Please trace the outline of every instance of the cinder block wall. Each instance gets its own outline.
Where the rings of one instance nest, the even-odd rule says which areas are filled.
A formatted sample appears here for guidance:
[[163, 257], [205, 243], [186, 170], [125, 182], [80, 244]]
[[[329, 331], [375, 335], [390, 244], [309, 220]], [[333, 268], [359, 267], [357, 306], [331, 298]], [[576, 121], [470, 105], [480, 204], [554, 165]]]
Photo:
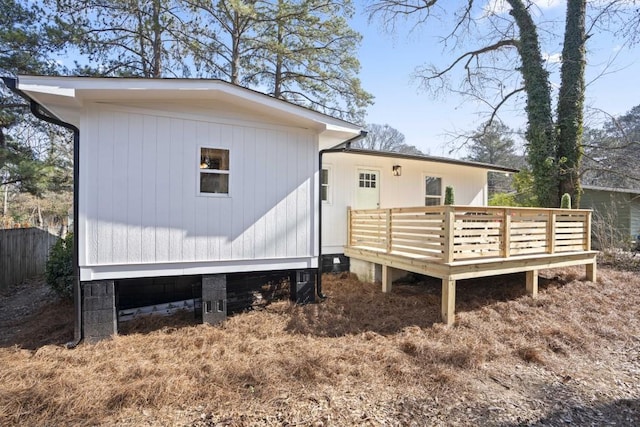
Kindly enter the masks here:
[[82, 283], [82, 311], [84, 330], [84, 339], [88, 342], [95, 342], [117, 333], [117, 322], [116, 293], [114, 281], [95, 281]]

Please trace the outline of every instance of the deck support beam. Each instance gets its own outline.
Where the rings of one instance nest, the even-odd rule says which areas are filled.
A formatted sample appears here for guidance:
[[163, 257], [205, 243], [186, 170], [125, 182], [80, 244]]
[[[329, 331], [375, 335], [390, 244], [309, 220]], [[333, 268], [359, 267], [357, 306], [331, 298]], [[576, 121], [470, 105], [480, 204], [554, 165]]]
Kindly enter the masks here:
[[382, 269], [382, 291], [383, 293], [387, 293], [391, 292], [392, 288], [392, 284], [393, 276], [392, 272], [393, 268], [383, 264], [381, 265]]
[[522, 272], [526, 271], [527, 292], [535, 298], [538, 292], [538, 272], [542, 269], [582, 265], [586, 265], [587, 273], [587, 279], [596, 282], [596, 251], [559, 253], [551, 254], [536, 254], [529, 256], [511, 256], [507, 258], [503, 258], [468, 260], [449, 263], [437, 262], [430, 258], [422, 259], [396, 254], [388, 254], [375, 250], [368, 250], [364, 248], [345, 247], [344, 253], [351, 258], [351, 267], [360, 262], [380, 265], [382, 272], [382, 292], [391, 292], [391, 283], [398, 270], [420, 274], [442, 279], [442, 304], [441, 309], [442, 321], [448, 325], [455, 324], [455, 305], [456, 281], [459, 280]]
[[442, 320], [445, 324], [449, 326], [454, 324], [455, 318], [455, 303], [456, 283], [456, 279], [446, 278], [442, 278], [442, 305], [441, 310]]
[[538, 295], [538, 270], [530, 270], [526, 272], [526, 291], [528, 295], [535, 299]]

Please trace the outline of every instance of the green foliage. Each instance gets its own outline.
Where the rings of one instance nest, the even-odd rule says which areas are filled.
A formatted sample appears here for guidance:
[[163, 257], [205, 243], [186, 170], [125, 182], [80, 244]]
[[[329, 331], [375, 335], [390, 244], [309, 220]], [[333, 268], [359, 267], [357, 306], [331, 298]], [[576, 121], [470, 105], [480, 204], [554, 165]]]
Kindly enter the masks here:
[[560, 159], [558, 175], [558, 194], [570, 193], [574, 196], [574, 205], [579, 206], [580, 200], [580, 170], [583, 153], [582, 137], [583, 131], [583, 112], [584, 106], [586, 51], [585, 44], [586, 38], [586, 0], [567, 2], [567, 12], [562, 56], [561, 81], [558, 98], [557, 119], [557, 133], [556, 158]]
[[527, 207], [535, 207], [539, 206], [537, 198], [534, 189], [534, 181], [532, 173], [524, 168], [518, 173], [514, 175], [513, 184], [515, 191], [514, 193], [495, 193], [489, 200], [489, 206], [504, 206]]
[[45, 16], [43, 10], [31, 2], [23, 0], [0, 0], [0, 42], [0, 76], [9, 73], [16, 73], [49, 74], [53, 71], [53, 63], [46, 60], [45, 54], [55, 45], [56, 33], [55, 29], [47, 24], [43, 24], [39, 17]]
[[511, 136], [513, 130], [496, 119], [491, 123], [485, 123], [480, 126], [471, 137], [471, 139], [467, 148], [469, 153], [465, 160], [473, 161], [510, 167], [514, 167], [520, 160], [516, 152], [516, 145], [514, 140]]
[[68, 233], [66, 237], [57, 241], [51, 249], [49, 253], [49, 257], [46, 264], [46, 279], [48, 284], [56, 293], [65, 298], [72, 298], [74, 290], [73, 252], [73, 233]]
[[516, 195], [513, 193], [496, 193], [490, 198], [488, 202], [489, 206], [508, 206], [515, 207], [520, 206], [516, 201]]
[[447, 186], [445, 189], [445, 195], [444, 204], [447, 205], [453, 205], [455, 204], [454, 199], [454, 188], [451, 186]]
[[329, 114], [357, 122], [363, 120], [365, 108], [372, 103], [372, 95], [363, 90], [357, 76], [361, 67], [356, 55], [362, 36], [351, 28], [348, 21], [353, 15], [351, 0], [282, 0], [265, 2], [233, 0], [210, 1], [206, 0], [151, 0], [146, 2], [123, 0], [46, 0], [55, 11], [52, 17], [63, 29], [71, 45], [93, 64], [101, 64], [99, 69], [79, 64], [75, 71], [84, 75], [159, 77], [211, 77], [266, 92], [275, 97]]
[[569, 193], [564, 193], [561, 199], [561, 208], [564, 209], [571, 209], [571, 197]]

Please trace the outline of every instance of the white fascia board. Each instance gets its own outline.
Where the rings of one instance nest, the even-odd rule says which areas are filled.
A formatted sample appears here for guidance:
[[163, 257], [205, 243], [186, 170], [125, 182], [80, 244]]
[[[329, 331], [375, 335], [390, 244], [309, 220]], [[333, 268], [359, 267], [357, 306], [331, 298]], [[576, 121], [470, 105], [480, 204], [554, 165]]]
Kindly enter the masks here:
[[306, 269], [318, 268], [318, 257], [308, 257], [273, 259], [239, 260], [199, 262], [133, 264], [80, 266], [80, 280], [85, 281], [115, 279], [125, 279], [136, 278], [212, 274], [283, 270]]
[[19, 80], [18, 85], [18, 89], [22, 91], [30, 94], [35, 93], [46, 94], [69, 98], [76, 98], [76, 90], [72, 88], [39, 84], [31, 84], [22, 82], [22, 80]]
[[162, 79], [116, 78], [68, 77], [40, 76], [18, 76], [18, 88], [34, 95], [38, 93], [77, 99], [79, 105], [84, 101], [99, 101], [101, 96], [111, 99], [131, 100], [133, 92], [135, 100], [166, 98], [166, 99], [214, 99], [216, 93], [233, 97], [242, 103], [258, 105], [283, 114], [314, 122], [316, 130], [321, 133], [348, 135], [356, 135], [362, 130], [359, 126], [295, 104], [249, 89], [218, 80], [194, 79]]

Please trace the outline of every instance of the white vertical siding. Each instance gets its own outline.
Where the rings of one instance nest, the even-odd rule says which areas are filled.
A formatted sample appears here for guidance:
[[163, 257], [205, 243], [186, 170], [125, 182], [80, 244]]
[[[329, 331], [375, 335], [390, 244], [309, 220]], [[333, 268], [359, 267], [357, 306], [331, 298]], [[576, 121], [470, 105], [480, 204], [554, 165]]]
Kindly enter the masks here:
[[160, 168], [157, 166], [158, 158], [158, 121], [156, 117], [150, 116], [144, 116], [143, 121], [142, 149], [140, 161], [141, 163], [141, 180], [142, 184], [141, 213], [141, 262], [146, 263], [156, 261], [156, 249], [157, 245], [156, 238], [156, 227], [152, 225], [157, 223], [158, 209], [157, 197], [158, 193], [157, 188], [157, 170]]
[[[80, 217], [86, 234], [86, 253], [81, 255], [81, 266], [125, 265], [245, 260], [280, 258], [300, 258], [313, 256], [312, 234], [314, 217], [311, 210], [317, 157], [317, 136], [312, 132], [283, 127], [221, 123], [173, 118], [151, 112], [118, 111], [115, 107], [91, 106], [88, 111], [82, 145]], [[201, 146], [230, 149], [230, 197], [198, 196], [198, 173], [199, 150]]]
[[166, 137], [171, 134], [171, 124], [170, 120], [164, 120], [159, 118], [155, 120], [158, 138], [156, 139], [157, 155], [155, 163], [151, 165], [155, 170], [155, 174], [156, 189], [153, 195], [155, 214], [155, 222], [148, 225], [155, 230], [155, 257], [148, 262], [168, 262], [170, 258], [170, 198], [166, 196], [169, 194], [172, 182], [171, 175], [171, 139]]

